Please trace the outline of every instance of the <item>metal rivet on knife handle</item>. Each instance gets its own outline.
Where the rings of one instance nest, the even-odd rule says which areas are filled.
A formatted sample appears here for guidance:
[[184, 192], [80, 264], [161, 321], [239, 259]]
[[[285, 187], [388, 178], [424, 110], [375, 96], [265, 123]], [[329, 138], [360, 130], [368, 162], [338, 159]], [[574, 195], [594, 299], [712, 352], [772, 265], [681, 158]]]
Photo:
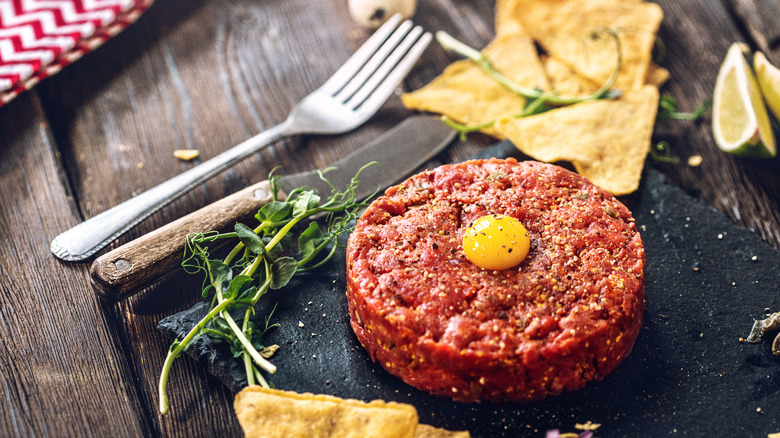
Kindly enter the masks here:
[[256, 188], [253, 193], [254, 197], [257, 199], [262, 199], [266, 198], [271, 195], [270, 194], [266, 187], [259, 187], [261, 188]]
[[163, 278], [173, 271], [181, 263], [186, 236], [191, 233], [215, 230], [223, 231], [232, 229], [236, 221], [252, 217], [264, 205], [272, 200], [269, 184], [266, 180], [233, 194], [115, 249], [96, 259], [90, 269], [93, 285], [100, 296], [109, 301], [120, 300]]
[[119, 259], [114, 262], [115, 267], [120, 271], [126, 271], [130, 270], [133, 266], [132, 262], [129, 261], [124, 259]]

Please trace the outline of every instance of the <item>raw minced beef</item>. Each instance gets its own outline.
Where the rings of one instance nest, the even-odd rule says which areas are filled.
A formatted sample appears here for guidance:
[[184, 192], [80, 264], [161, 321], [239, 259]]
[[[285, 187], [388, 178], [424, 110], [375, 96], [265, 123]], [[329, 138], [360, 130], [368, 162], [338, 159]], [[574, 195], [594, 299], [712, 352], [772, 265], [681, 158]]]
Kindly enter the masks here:
[[[609, 373], [628, 355], [640, 330], [644, 303], [644, 248], [630, 211], [610, 194], [598, 188], [579, 175], [551, 164], [492, 159], [446, 165], [414, 176], [389, 190], [366, 209], [349, 239], [347, 267], [349, 312], [353, 329], [373, 360], [414, 387], [460, 401], [528, 401], [578, 388]], [[518, 267], [500, 271], [488, 271], [475, 266], [465, 257], [461, 242], [465, 230], [477, 219], [488, 214], [505, 214], [520, 220], [528, 230], [532, 249]]]

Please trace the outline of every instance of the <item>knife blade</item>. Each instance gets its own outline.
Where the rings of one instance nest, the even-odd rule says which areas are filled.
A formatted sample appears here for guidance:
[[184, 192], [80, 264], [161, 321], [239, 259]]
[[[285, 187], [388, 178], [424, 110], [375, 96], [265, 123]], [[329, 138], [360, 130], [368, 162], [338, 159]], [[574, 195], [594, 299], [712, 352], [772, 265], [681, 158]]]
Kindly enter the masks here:
[[[102, 298], [111, 301], [123, 299], [158, 281], [173, 272], [180, 263], [187, 235], [191, 233], [231, 229], [237, 221], [251, 217], [272, 198], [268, 181], [261, 181], [123, 245], [95, 259], [90, 268], [91, 279], [95, 290]], [[376, 161], [379, 165], [368, 166], [360, 174], [361, 182], [356, 193], [362, 199], [407, 177], [417, 168], [437, 155], [455, 138], [455, 132], [434, 116], [419, 115], [408, 118], [373, 141], [334, 164], [325, 176], [337, 188], [344, 188], [361, 168], [368, 163]], [[284, 193], [299, 187], [310, 187], [322, 194], [329, 194], [331, 189], [319, 176], [316, 171], [281, 176], [280, 187]]]

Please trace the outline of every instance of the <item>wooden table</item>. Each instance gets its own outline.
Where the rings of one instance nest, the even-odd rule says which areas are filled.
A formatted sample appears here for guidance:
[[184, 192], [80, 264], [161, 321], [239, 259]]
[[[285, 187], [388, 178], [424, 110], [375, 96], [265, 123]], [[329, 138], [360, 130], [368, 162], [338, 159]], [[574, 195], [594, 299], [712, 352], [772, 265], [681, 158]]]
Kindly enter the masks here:
[[[156, 381], [169, 343], [155, 328], [160, 318], [193, 305], [199, 298], [199, 281], [179, 275], [119, 304], [103, 304], [91, 290], [87, 263], [62, 263], [49, 253], [49, 241], [60, 232], [193, 166], [172, 157], [174, 149], [198, 149], [204, 160], [283, 120], [294, 103], [328, 77], [369, 35], [349, 18], [345, 1], [266, 0], [157, 0], [138, 22], [94, 52], [0, 109], [0, 283], [0, 435], [37, 436], [234, 436], [240, 434], [231, 406], [232, 394], [191, 359], [179, 360], [169, 383], [173, 412], [162, 418], [157, 413]], [[676, 99], [682, 111], [691, 111], [710, 96], [720, 62], [733, 41], [744, 41], [764, 51], [772, 62], [780, 64], [780, 0], [658, 0], [666, 12], [660, 35], [666, 47], [665, 65], [673, 76], [662, 91]], [[669, 140], [672, 154], [682, 159], [678, 164], [647, 163], [659, 169], [690, 194], [721, 211], [738, 224], [753, 229], [774, 248], [780, 248], [780, 175], [777, 160], [749, 161], [722, 154], [713, 143], [708, 116], [701, 122], [659, 121], [655, 141]], [[237, 165], [145, 221], [114, 243], [113, 248], [262, 178], [277, 164], [292, 172], [326, 166], [383, 132], [409, 114], [394, 96], [372, 121], [352, 133], [335, 137], [289, 138]], [[421, 0], [416, 20], [430, 30], [443, 29], [476, 48], [484, 45], [493, 37], [493, 1]], [[404, 85], [412, 90], [428, 82], [454, 59], [434, 43]], [[465, 159], [492, 142], [488, 137], [475, 136], [449, 147], [444, 160]], [[701, 155], [704, 161], [697, 168], [686, 165], [690, 155]]]

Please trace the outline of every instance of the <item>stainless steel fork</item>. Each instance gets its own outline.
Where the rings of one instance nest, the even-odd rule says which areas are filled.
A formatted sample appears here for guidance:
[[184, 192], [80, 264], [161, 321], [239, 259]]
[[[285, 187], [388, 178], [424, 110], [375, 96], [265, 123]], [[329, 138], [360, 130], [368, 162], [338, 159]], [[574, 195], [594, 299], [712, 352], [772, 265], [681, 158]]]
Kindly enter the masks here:
[[304, 98], [294, 107], [285, 121], [171, 179], [85, 221], [56, 237], [51, 243], [51, 251], [62, 260], [79, 261], [88, 258], [137, 224], [175, 199], [241, 160], [282, 137], [305, 133], [318, 134], [334, 134], [346, 132], [359, 126], [375, 114], [410, 70], [431, 40], [431, 35], [407, 20], [402, 23], [399, 15], [393, 17], [381, 27], [319, 88]]

